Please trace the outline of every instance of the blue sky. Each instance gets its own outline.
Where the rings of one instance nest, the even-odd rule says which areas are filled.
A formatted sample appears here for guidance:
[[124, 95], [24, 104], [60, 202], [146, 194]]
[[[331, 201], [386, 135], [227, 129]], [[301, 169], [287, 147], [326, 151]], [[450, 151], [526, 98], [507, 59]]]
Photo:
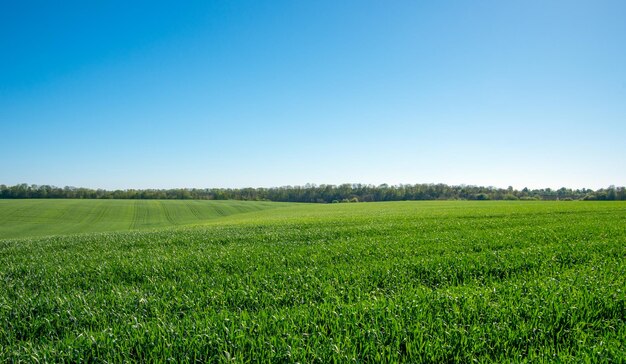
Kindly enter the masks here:
[[602, 187], [626, 184], [626, 20], [626, 1], [193, 1], [191, 2], [123, 1], [4, 2], [0, 14], [0, 184], [30, 183], [108, 188], [232, 187], [354, 183], [436, 183], [526, 187]]

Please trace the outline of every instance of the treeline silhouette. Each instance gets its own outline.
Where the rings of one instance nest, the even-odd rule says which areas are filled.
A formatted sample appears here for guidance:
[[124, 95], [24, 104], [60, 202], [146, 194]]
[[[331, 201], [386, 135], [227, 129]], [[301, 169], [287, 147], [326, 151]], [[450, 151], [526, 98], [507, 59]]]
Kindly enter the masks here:
[[612, 186], [600, 190], [560, 188], [556, 190], [548, 188], [542, 189], [527, 189], [518, 190], [511, 187], [506, 189], [491, 187], [437, 184], [370, 185], [360, 184], [289, 186], [267, 188], [211, 188], [199, 189], [195, 188], [165, 189], [144, 189], [110, 190], [69, 187], [58, 187], [46, 185], [29, 185], [24, 183], [12, 186], [0, 185], [0, 199], [50, 198], [97, 199], [175, 199], [234, 200], [267, 200], [271, 201], [321, 203], [417, 200], [626, 200], [626, 188]]

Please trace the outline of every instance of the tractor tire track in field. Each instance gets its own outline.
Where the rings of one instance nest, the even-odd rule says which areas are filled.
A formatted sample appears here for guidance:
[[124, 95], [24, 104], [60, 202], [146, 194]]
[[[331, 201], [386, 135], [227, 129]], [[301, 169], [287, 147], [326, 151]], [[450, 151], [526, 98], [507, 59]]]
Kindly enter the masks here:
[[66, 218], [66, 216], [70, 216], [73, 209], [72, 210], [72, 205], [66, 205], [68, 206], [64, 206], [64, 208], [58, 212], [58, 215], [54, 217], [58, 219], [62, 219], [61, 220]]
[[105, 206], [98, 203], [93, 205], [89, 210], [89, 211], [84, 214], [83, 213], [83, 217], [78, 225], [79, 227], [88, 226], [92, 226], [96, 223], [104, 220], [106, 214], [110, 208], [110, 206]]
[[139, 201], [134, 201], [131, 208], [132, 210], [132, 218], [130, 226], [130, 229], [133, 230], [137, 229], [138, 225], [137, 223], [139, 219], [138, 206]]
[[223, 208], [215, 206], [214, 209], [216, 213], [220, 216], [225, 216], [229, 215]]
[[159, 206], [163, 213], [166, 219], [170, 224], [174, 225], [178, 225], [178, 224], [171, 215], [171, 212], [170, 212], [162, 201], [158, 201]]
[[90, 223], [94, 223], [102, 221], [105, 216], [110, 209], [110, 206], [99, 206], [97, 213], [93, 214], [90, 220], [89, 221]]
[[195, 200], [194, 203], [187, 204], [187, 207], [192, 214], [199, 220], [201, 221], [205, 219], [203, 217], [201, 214], [196, 205], [196, 204]]
[[[99, 209], [97, 204], [93, 204], [83, 213], [79, 214], [79, 220], [77, 225], [84, 225], [88, 224], [91, 219], [93, 219], [94, 214], [97, 214]], [[67, 206], [66, 211], [63, 215], [64, 216], [66, 215], [68, 211], [73, 209], [73, 207], [76, 208], [75, 204], [74, 206]]]

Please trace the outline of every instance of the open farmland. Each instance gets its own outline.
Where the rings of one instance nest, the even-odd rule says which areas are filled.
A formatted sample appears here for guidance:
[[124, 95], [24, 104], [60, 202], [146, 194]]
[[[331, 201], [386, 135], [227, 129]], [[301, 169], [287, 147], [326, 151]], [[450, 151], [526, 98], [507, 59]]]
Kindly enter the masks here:
[[0, 238], [30, 237], [34, 236], [115, 231], [136, 230], [203, 223], [209, 220], [230, 215], [279, 207], [287, 204], [270, 202], [223, 201], [183, 200], [124, 200], [38, 199], [27, 200], [0, 200]]
[[[230, 215], [207, 212], [199, 217], [182, 207], [187, 201], [171, 202], [185, 218], [161, 213], [159, 223], [146, 216], [144, 226], [159, 230], [103, 232], [135, 228], [137, 202], [143, 202], [158, 211], [159, 201], [66, 201], [64, 213], [43, 208], [48, 201], [0, 201], [0, 288], [0, 361], [77, 362], [167, 361], [182, 362], [514, 362], [622, 362], [626, 356], [626, 202], [413, 202], [307, 205], [258, 203], [244, 213]], [[105, 211], [116, 203], [128, 204], [126, 215], [102, 213], [103, 228], [88, 218], [63, 226], [65, 217], [80, 216], [91, 209]], [[196, 202], [208, 206], [253, 206], [243, 202]], [[45, 237], [28, 236], [28, 224], [36, 224], [32, 235], [53, 235]], [[42, 224], [45, 215], [58, 223]], [[173, 222], [197, 225], [175, 227]]]

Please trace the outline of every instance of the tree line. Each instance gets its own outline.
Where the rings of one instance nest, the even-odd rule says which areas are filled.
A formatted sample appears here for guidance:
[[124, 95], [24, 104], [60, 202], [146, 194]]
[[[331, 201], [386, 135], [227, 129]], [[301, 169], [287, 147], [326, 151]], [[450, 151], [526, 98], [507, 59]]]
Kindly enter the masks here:
[[626, 200], [626, 188], [612, 186], [598, 190], [561, 188], [556, 190], [548, 188], [542, 189], [520, 189], [461, 185], [453, 186], [442, 184], [426, 184], [376, 185], [357, 184], [289, 186], [266, 188], [214, 188], [142, 189], [111, 190], [70, 187], [58, 187], [47, 185], [29, 185], [24, 183], [12, 186], [0, 185], [0, 199], [51, 198], [95, 199], [193, 199], [216, 200], [263, 200], [287, 202], [325, 203], [344, 202], [398, 201], [407, 200]]

